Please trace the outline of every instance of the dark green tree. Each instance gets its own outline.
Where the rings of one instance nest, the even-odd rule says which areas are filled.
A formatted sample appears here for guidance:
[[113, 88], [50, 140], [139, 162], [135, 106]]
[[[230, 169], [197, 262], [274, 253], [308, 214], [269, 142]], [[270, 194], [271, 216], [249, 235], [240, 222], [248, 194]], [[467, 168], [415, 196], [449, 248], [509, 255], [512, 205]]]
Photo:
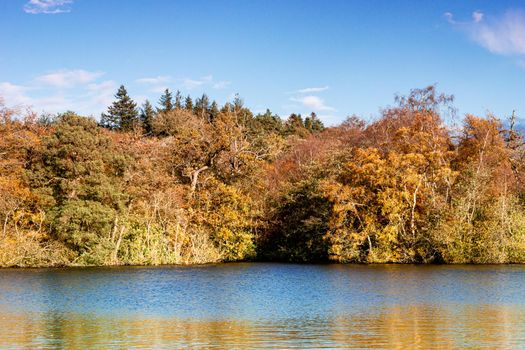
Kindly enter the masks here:
[[102, 113], [101, 124], [102, 126], [110, 129], [124, 131], [132, 130], [139, 122], [136, 103], [130, 98], [124, 86], [122, 84], [115, 95], [116, 101], [112, 105], [108, 107], [107, 113]]
[[167, 89], [166, 89], [163, 94], [160, 98], [159, 102], [160, 108], [157, 109], [158, 112], [168, 112], [174, 109], [173, 101], [171, 92]]
[[115, 217], [125, 205], [127, 200], [121, 189], [121, 181], [128, 163], [127, 159], [116, 153], [112, 146], [111, 140], [97, 125], [94, 119], [77, 116], [72, 112], [59, 116], [52, 134], [43, 138], [38, 160], [30, 164], [31, 173], [30, 180], [35, 193], [44, 205], [47, 223], [55, 236], [80, 253], [88, 251], [103, 240], [111, 230]]
[[315, 112], [312, 112], [309, 116], [305, 118], [304, 125], [306, 129], [313, 133], [319, 132], [323, 130], [324, 130], [324, 126], [322, 122], [317, 116]]
[[328, 229], [331, 210], [331, 205], [328, 200], [324, 198], [317, 179], [307, 179], [296, 184], [275, 204], [275, 213], [268, 231], [259, 241], [259, 255], [264, 258], [274, 260], [297, 262], [328, 262], [328, 245], [324, 237]]
[[283, 123], [281, 119], [278, 115], [273, 114], [268, 108], [264, 114], [259, 114], [254, 117], [250, 123], [249, 128], [253, 135], [257, 135], [275, 133], [279, 134], [283, 132]]
[[309, 132], [308, 131], [305, 127], [304, 121], [301, 115], [301, 114], [292, 113], [288, 118], [286, 122], [286, 134], [291, 135], [297, 135], [301, 137], [303, 137], [307, 136]]
[[152, 134], [153, 125], [153, 121], [155, 117], [155, 112], [149, 100], [146, 100], [143, 105], [141, 109], [140, 118], [144, 132], [147, 136]]

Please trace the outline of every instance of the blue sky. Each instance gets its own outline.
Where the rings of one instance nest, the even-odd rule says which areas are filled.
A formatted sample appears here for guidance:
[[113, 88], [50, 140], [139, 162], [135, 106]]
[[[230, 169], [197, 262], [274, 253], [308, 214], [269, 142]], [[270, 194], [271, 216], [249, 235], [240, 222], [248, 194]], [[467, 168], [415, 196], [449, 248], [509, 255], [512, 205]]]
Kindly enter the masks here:
[[81, 114], [98, 116], [112, 100], [118, 86], [123, 83], [137, 103], [147, 98], [156, 103], [162, 90], [167, 87], [195, 97], [205, 93], [222, 104], [238, 92], [249, 107], [258, 112], [267, 108], [284, 117], [292, 112], [307, 113], [314, 111], [328, 124], [338, 123], [348, 115], [356, 114], [368, 119], [377, 116], [381, 108], [393, 104], [395, 94], [405, 94], [411, 89], [436, 83], [440, 91], [455, 95], [459, 114], [470, 113], [484, 116], [489, 112], [505, 118], [515, 109], [519, 116], [525, 117], [525, 3], [521, 1], [358, 1], [198, 0], [184, 1], [162, 0], [0, 0], [0, 94], [8, 106], [30, 106], [37, 111], [57, 112], [71, 110]]

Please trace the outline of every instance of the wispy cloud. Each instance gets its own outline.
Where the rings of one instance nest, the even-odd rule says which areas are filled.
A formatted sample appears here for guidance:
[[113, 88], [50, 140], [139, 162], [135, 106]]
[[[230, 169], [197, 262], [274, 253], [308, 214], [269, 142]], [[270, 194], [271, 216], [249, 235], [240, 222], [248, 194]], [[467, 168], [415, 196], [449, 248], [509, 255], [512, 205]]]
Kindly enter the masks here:
[[92, 72], [80, 69], [74, 70], [61, 70], [38, 76], [35, 80], [41, 83], [52, 86], [61, 88], [87, 84], [92, 82], [96, 80], [104, 74], [103, 72]]
[[325, 91], [329, 89], [329, 86], [325, 86], [321, 87], [310, 87], [298, 90], [295, 93], [303, 94], [307, 94], [320, 92]]
[[137, 79], [136, 82], [140, 84], [153, 85], [166, 84], [172, 81], [172, 78], [169, 76], [159, 76], [155, 77], [148, 77]]
[[71, 6], [74, 0], [29, 0], [23, 7], [24, 12], [31, 14], [53, 14], [66, 13], [71, 11]]
[[521, 57], [525, 56], [525, 12], [513, 10], [515, 11], [508, 11], [500, 16], [486, 16], [482, 11], [474, 11], [471, 16], [471, 20], [464, 22], [455, 20], [453, 14], [449, 12], [445, 13], [448, 22], [466, 33], [472, 40], [492, 53], [496, 54]]
[[203, 85], [212, 83], [213, 79], [213, 75], [209, 75], [203, 77], [199, 79], [186, 78], [180, 79], [180, 84], [181, 84], [183, 88], [190, 90], [203, 86]]
[[35, 109], [40, 112], [61, 112], [72, 109], [72, 104], [65, 95], [54, 91], [49, 91], [45, 96], [38, 96], [38, 89], [32, 86], [26, 86], [14, 84], [10, 82], [0, 82], [0, 98], [3, 99], [5, 104], [11, 107], [15, 106], [18, 107], [30, 107]]
[[92, 106], [91, 107], [96, 109], [98, 105], [99, 106], [107, 106], [113, 101], [115, 92], [117, 89], [117, 83], [112, 80], [108, 80], [98, 83], [92, 83], [87, 86], [87, 88]]
[[224, 89], [232, 83], [229, 81], [215, 81], [212, 75], [208, 75], [198, 79], [188, 78], [179, 79], [178, 82], [183, 89], [192, 90], [198, 88], [209, 87], [213, 89]]
[[212, 85], [213, 89], [218, 89], [218, 90], [227, 88], [231, 83], [230, 81], [218, 81]]
[[0, 97], [5, 101], [3, 102], [8, 103], [12, 106], [20, 105], [24, 105], [29, 104], [31, 100], [26, 94], [30, 88], [26, 86], [18, 85], [14, 84], [10, 82], [0, 82]]
[[150, 87], [149, 91], [154, 92], [163, 92], [169, 84], [173, 84], [177, 88], [184, 90], [193, 90], [199, 88], [207, 88], [219, 90], [227, 87], [232, 83], [229, 81], [215, 81], [212, 75], [204, 76], [200, 78], [188, 78], [190, 77], [175, 79], [168, 75], [164, 76], [148, 77], [137, 79], [136, 82], [140, 84], [149, 85]]
[[328, 111], [336, 111], [336, 109], [330, 106], [326, 105], [324, 100], [321, 98], [317, 96], [313, 95], [306, 95], [308, 96], [294, 97], [290, 99], [291, 101], [301, 103], [303, 107], [305, 107], [317, 112]]
[[482, 21], [484, 17], [484, 14], [480, 11], [474, 11], [472, 14], [472, 16], [474, 23], [478, 23]]
[[100, 81], [99, 78], [104, 74], [100, 72], [92, 72], [85, 70], [80, 69], [76, 70], [62, 70], [41, 75], [21, 85], [5, 81], [0, 83], [0, 96], [8, 106], [20, 106], [31, 107], [37, 112], [55, 113], [70, 110], [83, 114], [97, 114], [105, 109], [108, 104], [114, 99], [114, 94], [117, 88], [117, 83], [111, 80]]
[[[82, 69], [60, 69], [39, 75], [25, 82], [5, 81], [0, 81], [0, 98], [9, 106], [32, 107], [36, 112], [57, 113], [71, 110], [81, 114], [99, 116], [114, 100], [119, 83], [113, 80], [105, 79], [105, 72]], [[211, 74], [197, 79], [185, 78], [178, 79], [162, 75], [137, 79], [131, 87], [130, 95], [138, 102], [151, 97], [150, 93], [162, 93], [169, 84], [173, 84], [173, 88], [184, 90], [199, 89], [199, 92], [211, 89], [223, 89], [229, 86], [230, 81], [216, 81]]]

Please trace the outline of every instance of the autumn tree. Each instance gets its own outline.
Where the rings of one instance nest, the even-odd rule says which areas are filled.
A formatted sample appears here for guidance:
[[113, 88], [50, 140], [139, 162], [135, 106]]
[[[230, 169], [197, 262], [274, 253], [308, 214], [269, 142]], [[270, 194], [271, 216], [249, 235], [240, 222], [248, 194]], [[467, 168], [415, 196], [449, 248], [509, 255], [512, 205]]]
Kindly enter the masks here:
[[457, 153], [453, 164], [459, 175], [452, 192], [451, 205], [447, 219], [436, 233], [443, 254], [449, 262], [507, 262], [521, 259], [525, 241], [525, 232], [522, 228], [524, 214], [519, 197], [523, 187], [522, 179], [514, 170], [512, 158], [513, 150], [506, 139], [508, 131], [504, 129], [501, 121], [494, 117], [482, 118], [467, 114], [459, 141]]
[[208, 96], [204, 93], [201, 97], [196, 99], [194, 109], [194, 113], [201, 118], [206, 120], [211, 121], [210, 114], [209, 116], [210, 102]]
[[340, 261], [417, 262], [440, 260], [428, 237], [439, 221], [450, 195], [450, 188], [455, 175], [450, 166], [452, 154], [451, 141], [439, 115], [439, 105], [446, 105], [451, 101], [450, 97], [436, 94], [434, 87], [421, 90], [413, 90], [410, 95], [399, 99], [399, 106], [383, 111], [383, 117], [369, 126], [365, 132], [367, 143], [362, 147], [350, 150], [346, 163], [334, 182], [326, 182], [327, 194], [335, 206], [330, 225], [331, 254], [333, 259]]

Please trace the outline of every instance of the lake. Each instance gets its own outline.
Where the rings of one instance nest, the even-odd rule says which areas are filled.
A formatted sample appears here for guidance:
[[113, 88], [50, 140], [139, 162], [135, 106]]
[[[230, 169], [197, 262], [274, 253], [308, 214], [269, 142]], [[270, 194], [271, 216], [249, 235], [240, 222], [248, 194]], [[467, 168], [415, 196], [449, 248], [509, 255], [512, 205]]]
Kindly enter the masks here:
[[138, 267], [39, 269], [0, 269], [0, 348], [56, 349], [159, 348], [259, 348], [362, 348], [397, 349], [510, 348], [525, 347], [525, 266], [425, 266], [403, 265], [305, 265], [266, 263], [234, 263], [184, 267]]

